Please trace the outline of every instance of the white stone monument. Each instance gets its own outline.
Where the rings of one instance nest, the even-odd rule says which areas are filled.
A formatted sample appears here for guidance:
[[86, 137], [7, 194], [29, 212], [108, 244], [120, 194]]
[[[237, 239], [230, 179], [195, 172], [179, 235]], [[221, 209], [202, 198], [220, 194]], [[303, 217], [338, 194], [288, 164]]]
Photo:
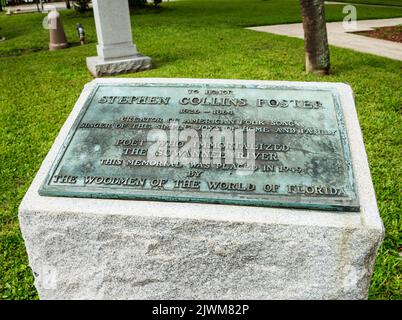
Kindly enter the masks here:
[[93, 8], [98, 40], [97, 50], [98, 56], [87, 58], [87, 66], [91, 73], [96, 77], [126, 73], [141, 71], [151, 68], [151, 58], [143, 55], [138, 52], [135, 44], [133, 43], [129, 11], [128, 0], [93, 0]]
[[[347, 85], [334, 83], [307, 83], [198, 79], [97, 79], [87, 84], [19, 207], [19, 221], [29, 257], [29, 262], [35, 276], [35, 284], [41, 299], [366, 299], [377, 250], [383, 238], [384, 231], [378, 210], [366, 155], [351, 88]], [[38, 192], [77, 118], [96, 85], [151, 85], [155, 83], [196, 85], [194, 84], [292, 87], [301, 90], [313, 87], [322, 90], [335, 90], [339, 95], [347, 133], [360, 206], [359, 212], [318, 210], [179, 202], [79, 198], [40, 196]]]

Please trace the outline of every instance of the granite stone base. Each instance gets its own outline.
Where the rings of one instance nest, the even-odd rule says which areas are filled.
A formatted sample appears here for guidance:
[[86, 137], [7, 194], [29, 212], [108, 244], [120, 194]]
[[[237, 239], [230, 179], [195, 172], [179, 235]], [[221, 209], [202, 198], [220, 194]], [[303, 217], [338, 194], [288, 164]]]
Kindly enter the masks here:
[[[360, 204], [360, 212], [337, 212], [299, 209], [171, 202], [57, 197], [39, 196], [38, 190], [94, 84], [101, 83], [109, 84], [166, 82], [209, 83], [244, 83], [233, 80], [146, 79], [97, 79], [87, 85], [62, 129], [22, 202], [19, 209], [19, 221], [40, 299], [366, 299], [377, 250], [383, 238], [384, 230], [379, 214], [351, 89], [346, 84], [326, 83], [297, 83], [264, 81], [264, 84], [282, 85], [294, 84], [300, 87], [336, 88], [339, 92], [345, 119]], [[263, 81], [249, 81], [257, 84]]]
[[94, 77], [98, 77], [116, 75], [120, 74], [137, 72], [149, 69], [151, 68], [151, 58], [149, 57], [138, 54], [138, 55], [132, 57], [116, 59], [110, 59], [106, 60], [99, 56], [91, 57], [87, 58], [87, 66], [89, 70]]
[[[275, 221], [274, 215], [261, 217], [251, 214], [252, 209], [245, 209], [245, 217], [241, 220], [239, 211], [226, 206], [220, 210], [202, 205], [188, 205], [186, 217], [155, 215], [162, 210], [163, 203], [150, 204], [127, 211], [125, 205], [118, 211], [116, 202], [111, 205], [110, 201], [98, 201], [98, 209], [103, 205], [106, 210], [84, 214], [76, 205], [76, 212], [64, 209], [36, 212], [22, 208], [20, 219], [32, 269], [35, 275], [35, 284], [41, 299], [366, 299], [377, 248], [382, 238], [382, 231], [346, 226], [287, 224]], [[164, 212], [184, 212], [184, 206], [169, 204]], [[207, 210], [214, 212], [208, 218], [199, 216]], [[313, 214], [307, 222], [313, 222], [318, 217]]]

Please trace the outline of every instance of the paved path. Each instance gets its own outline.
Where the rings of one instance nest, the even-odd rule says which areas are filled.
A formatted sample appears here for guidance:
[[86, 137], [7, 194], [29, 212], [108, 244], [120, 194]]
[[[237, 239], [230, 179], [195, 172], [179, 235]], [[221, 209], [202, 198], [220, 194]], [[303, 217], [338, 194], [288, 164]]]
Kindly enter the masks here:
[[[29, 3], [31, 4], [26, 4], [11, 6], [5, 7], [5, 12], [9, 9], [14, 13], [18, 14], [19, 13], [27, 13], [38, 12], [37, 7], [35, 3]], [[66, 8], [66, 3], [64, 2], [54, 2], [50, 3], [44, 3], [43, 5], [45, 13], [46, 12], [51, 8], [57, 7], [56, 8], [58, 11], [67, 9]], [[41, 7], [39, 3], [39, 8]]]
[[361, 3], [347, 2], [326, 1], [325, 1], [325, 4], [328, 5], [342, 5], [347, 6], [345, 5], [363, 6], [381, 7], [385, 7], [390, 8], [395, 7], [397, 8], [402, 7], [402, 3], [400, 6], [398, 5], [375, 4]]
[[[30, 4], [26, 4], [10, 6], [4, 8], [4, 11], [7, 11], [9, 9], [14, 13], [18, 14], [19, 13], [25, 13], [38, 12], [37, 7], [35, 3], [28, 3]], [[46, 12], [50, 10], [48, 9], [55, 7], [58, 11], [67, 9], [65, 1], [61, 1], [57, 2], [45, 3], [43, 5], [44, 7], [44, 11]], [[161, 0], [164, 2], [170, 2], [177, 1], [179, 0]], [[153, 3], [153, 0], [147, 0], [148, 3]], [[71, 8], [73, 5], [72, 0], [71, 2]], [[92, 3], [90, 3], [89, 6], [92, 7]], [[40, 5], [39, 3], [39, 7], [40, 9]]]
[[[329, 44], [336, 46], [353, 50], [372, 54], [402, 61], [402, 43], [368, 37], [351, 33], [349, 32], [364, 31], [371, 30], [376, 27], [393, 26], [402, 24], [402, 18], [396, 18], [392, 19], [362, 20], [357, 21], [357, 28], [353, 30], [345, 30], [343, 27], [342, 22], [335, 22], [327, 23], [328, 38]], [[296, 24], [276, 25], [269, 26], [253, 27], [247, 29], [263, 32], [265, 32], [304, 39], [303, 27], [301, 23]]]

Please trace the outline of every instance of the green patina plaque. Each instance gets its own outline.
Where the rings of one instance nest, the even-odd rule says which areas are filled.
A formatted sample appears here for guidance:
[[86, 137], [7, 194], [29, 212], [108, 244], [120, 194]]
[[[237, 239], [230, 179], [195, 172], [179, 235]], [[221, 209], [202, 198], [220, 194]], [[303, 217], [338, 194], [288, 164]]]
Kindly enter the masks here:
[[80, 197], [195, 202], [284, 207], [341, 211], [359, 211], [359, 204], [353, 172], [347, 134], [337, 90], [317, 87], [301, 88], [296, 86], [184, 83], [152, 83], [96, 84], [80, 112], [39, 191], [44, 196]]

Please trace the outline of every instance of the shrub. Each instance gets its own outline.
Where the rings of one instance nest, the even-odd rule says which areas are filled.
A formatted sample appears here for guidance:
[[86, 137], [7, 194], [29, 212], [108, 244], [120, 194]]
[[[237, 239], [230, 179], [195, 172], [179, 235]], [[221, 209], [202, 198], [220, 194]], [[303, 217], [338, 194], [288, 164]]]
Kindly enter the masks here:
[[79, 12], [84, 12], [88, 10], [89, 10], [89, 3], [92, 1], [88, 0], [75, 0], [73, 4], [75, 10], [77, 10]]
[[129, 6], [132, 8], [141, 8], [146, 6], [147, 2], [146, 0], [129, 0]]
[[[147, 0], [129, 0], [129, 4], [130, 8], [143, 8], [147, 6]], [[159, 4], [163, 1], [161, 0], [153, 0], [153, 3], [155, 7], [159, 6]]]
[[153, 0], [154, 4], [154, 6], [159, 6], [159, 4], [163, 1], [161, 0]]

